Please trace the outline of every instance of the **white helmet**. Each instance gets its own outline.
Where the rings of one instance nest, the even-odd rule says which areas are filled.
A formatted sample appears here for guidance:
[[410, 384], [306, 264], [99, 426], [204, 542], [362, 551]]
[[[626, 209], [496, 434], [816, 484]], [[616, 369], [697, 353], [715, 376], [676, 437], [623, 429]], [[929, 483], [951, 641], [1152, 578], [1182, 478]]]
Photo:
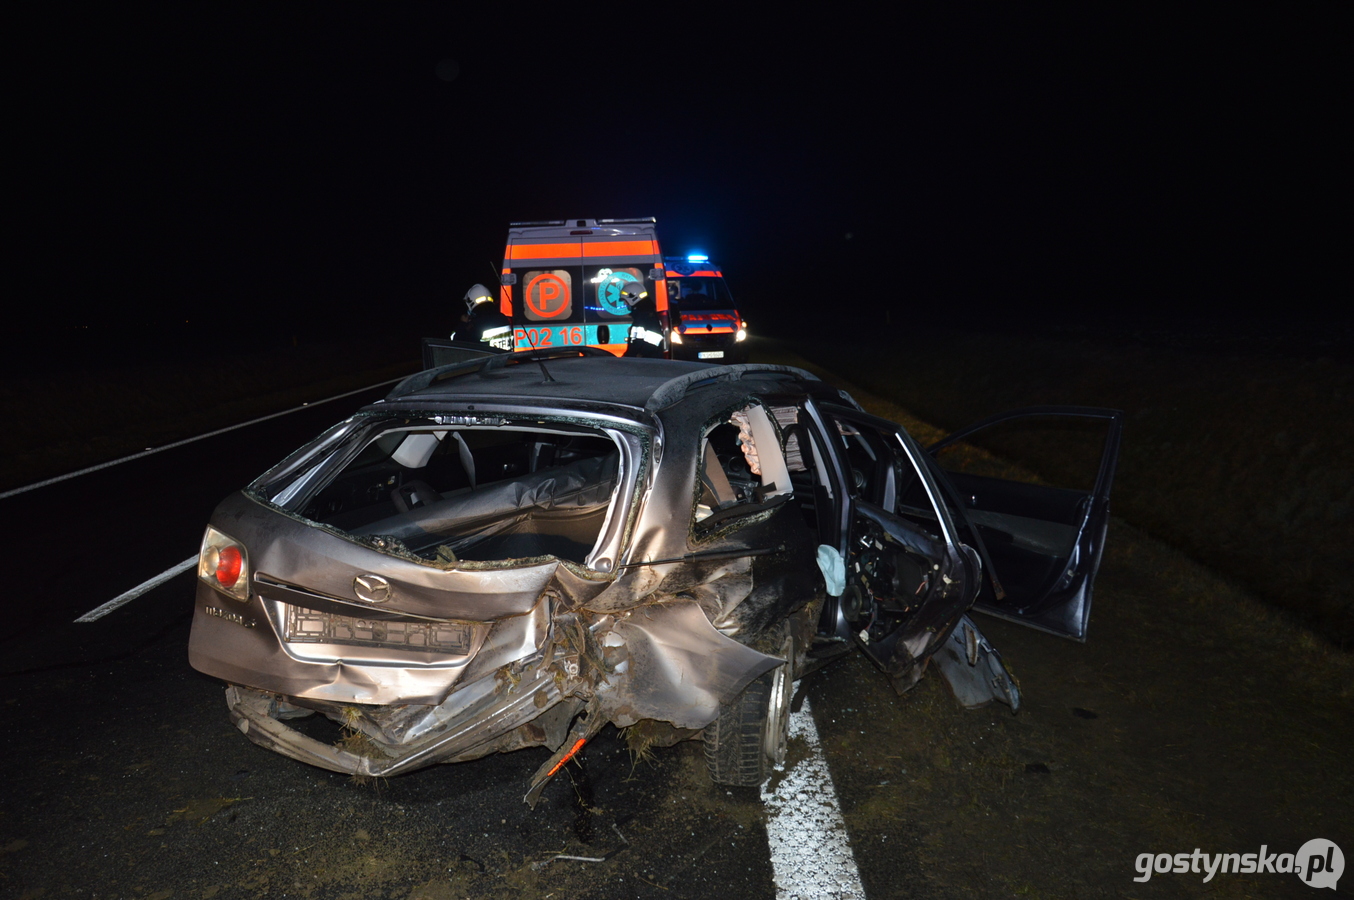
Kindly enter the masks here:
[[464, 296], [464, 300], [468, 311], [473, 309], [480, 304], [493, 301], [493, 297], [489, 290], [482, 284], [474, 284]]
[[621, 300], [628, 306], [632, 307], [648, 296], [647, 290], [644, 286], [643, 282], [627, 282], [622, 285], [620, 295]]

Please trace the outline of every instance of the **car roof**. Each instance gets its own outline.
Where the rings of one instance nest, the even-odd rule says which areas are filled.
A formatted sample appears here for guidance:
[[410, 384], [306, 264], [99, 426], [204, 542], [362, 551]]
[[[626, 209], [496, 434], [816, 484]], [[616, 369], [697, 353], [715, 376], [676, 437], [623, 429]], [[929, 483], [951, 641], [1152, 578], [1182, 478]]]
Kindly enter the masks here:
[[664, 359], [618, 358], [604, 352], [586, 353], [574, 349], [565, 356], [530, 352], [516, 353], [422, 371], [397, 385], [385, 399], [392, 402], [442, 402], [477, 399], [527, 401], [534, 405], [543, 401], [596, 403], [655, 412], [683, 398], [688, 391], [706, 384], [726, 384], [756, 375], [774, 379], [817, 380], [811, 373], [790, 367], [758, 364], [727, 366]]

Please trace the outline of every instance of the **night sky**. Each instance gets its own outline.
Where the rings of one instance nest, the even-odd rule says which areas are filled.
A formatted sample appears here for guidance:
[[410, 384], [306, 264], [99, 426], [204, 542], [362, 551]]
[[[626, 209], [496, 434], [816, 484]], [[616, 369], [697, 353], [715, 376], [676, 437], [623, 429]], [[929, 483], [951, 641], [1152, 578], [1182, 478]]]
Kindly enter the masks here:
[[822, 17], [725, 15], [688, 6], [659, 16], [628, 5], [607, 16], [593, 6], [557, 4], [550, 19], [495, 3], [472, 16], [428, 4], [363, 7], [291, 2], [37, 13], [12, 35], [21, 46], [13, 79], [22, 163], [12, 169], [14, 286], [23, 328], [38, 333], [146, 334], [173, 327], [247, 343], [292, 334], [446, 333], [471, 282], [492, 279], [509, 220], [655, 215], [666, 253], [702, 249], [717, 258], [752, 324], [784, 332], [852, 327], [883, 313], [969, 327], [1197, 329], [1223, 324], [1322, 328], [1325, 304], [1348, 305], [1349, 279], [1335, 257], [1347, 249], [1349, 76], [1347, 19], [1335, 3], [1254, 11], [1221, 5], [1166, 11], [952, 5], [880, 18], [825, 9]]

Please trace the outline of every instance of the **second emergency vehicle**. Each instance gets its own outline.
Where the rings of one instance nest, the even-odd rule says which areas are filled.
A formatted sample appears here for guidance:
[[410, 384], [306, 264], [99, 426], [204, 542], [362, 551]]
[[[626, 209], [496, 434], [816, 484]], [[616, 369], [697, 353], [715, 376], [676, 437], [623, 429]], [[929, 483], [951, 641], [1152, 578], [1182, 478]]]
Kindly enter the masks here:
[[670, 332], [669, 337], [673, 358], [725, 363], [747, 362], [746, 325], [735, 305], [719, 267], [704, 254], [691, 254], [685, 257], [665, 257], [665, 276], [669, 308]]

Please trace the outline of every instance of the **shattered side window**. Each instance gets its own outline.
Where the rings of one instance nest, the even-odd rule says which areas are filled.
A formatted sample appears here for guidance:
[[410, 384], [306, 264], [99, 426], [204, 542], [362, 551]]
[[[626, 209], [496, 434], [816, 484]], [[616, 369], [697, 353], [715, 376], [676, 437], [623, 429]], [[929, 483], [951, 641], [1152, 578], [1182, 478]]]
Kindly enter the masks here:
[[391, 547], [432, 561], [495, 560], [553, 556], [584, 564], [603, 531], [621, 475], [620, 448], [607, 434], [580, 428], [499, 426], [446, 428], [425, 425], [387, 428], [366, 436], [364, 445], [305, 491], [289, 490], [272, 500], [292, 512], [383, 547]]
[[[320, 477], [324, 463], [350, 437], [357, 426], [350, 420], [338, 424], [294, 452], [255, 481], [250, 487], [251, 491], [268, 499], [280, 506], [286, 507]], [[322, 461], [317, 466], [316, 460]]]
[[843, 451], [843, 458], [848, 468], [851, 492], [857, 497], [885, 511], [907, 520], [934, 539], [940, 539], [938, 528], [940, 522], [936, 508], [914, 462], [901, 443], [898, 434], [834, 414], [833, 418]]
[[784, 436], [784, 455], [787, 468], [790, 473], [800, 473], [809, 471], [803, 456], [803, 433], [798, 423], [800, 411], [799, 406], [779, 406], [769, 408]]
[[838, 432], [846, 449], [846, 460], [853, 486], [858, 496], [888, 511], [895, 510], [900, 477], [905, 473], [898, 463], [897, 453], [890, 445], [887, 437], [871, 429], [861, 427], [847, 420], [837, 420]]
[[726, 420], [713, 425], [703, 439], [699, 461], [699, 478], [701, 489], [695, 512], [695, 524], [709, 526], [715, 521], [757, 511], [774, 499], [792, 493], [793, 487], [778, 433], [767, 411], [759, 405], [750, 405], [732, 413]]

